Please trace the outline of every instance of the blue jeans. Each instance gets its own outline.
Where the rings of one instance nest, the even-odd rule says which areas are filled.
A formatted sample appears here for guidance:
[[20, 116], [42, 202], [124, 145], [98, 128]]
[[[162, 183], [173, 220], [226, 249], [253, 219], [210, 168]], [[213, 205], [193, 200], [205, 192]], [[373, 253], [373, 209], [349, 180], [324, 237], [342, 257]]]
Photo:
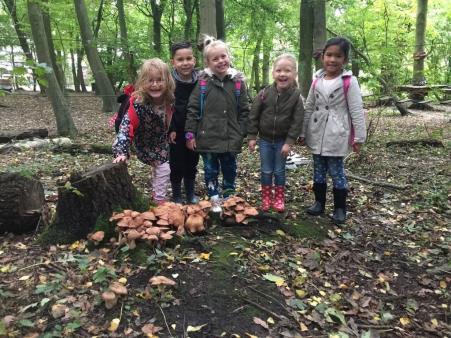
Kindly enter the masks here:
[[223, 175], [223, 182], [222, 187], [223, 197], [227, 197], [235, 192], [235, 181], [237, 173], [236, 154], [226, 152], [228, 153], [201, 153], [204, 165], [205, 177], [205, 181], [208, 191], [209, 197], [216, 195], [219, 195], [219, 184], [218, 179], [220, 169]]
[[327, 183], [327, 173], [328, 171], [332, 179], [334, 188], [337, 189], [347, 189], [347, 180], [345, 175], [343, 157], [329, 157], [318, 155], [313, 155], [314, 173], [314, 183], [318, 183], [322, 184]]
[[278, 140], [274, 142], [269, 142], [260, 138], [259, 143], [261, 166], [261, 185], [272, 185], [273, 177], [274, 175], [274, 184], [278, 186], [284, 186], [286, 181], [285, 175], [285, 171], [286, 157], [282, 156], [281, 150], [286, 140]]

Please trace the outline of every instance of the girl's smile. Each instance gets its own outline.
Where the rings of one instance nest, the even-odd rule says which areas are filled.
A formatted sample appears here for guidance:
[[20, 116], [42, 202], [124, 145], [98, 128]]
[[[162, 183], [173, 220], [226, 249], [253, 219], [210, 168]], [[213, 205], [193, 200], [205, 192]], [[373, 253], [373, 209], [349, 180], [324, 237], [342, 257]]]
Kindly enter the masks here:
[[285, 59], [280, 59], [277, 63], [273, 71], [273, 78], [276, 84], [278, 91], [282, 91], [292, 86], [295, 81], [296, 77], [296, 68], [293, 64], [291, 60]]
[[226, 75], [228, 70], [230, 66], [230, 59], [226, 49], [221, 47], [210, 49], [209, 54], [207, 60], [207, 64], [210, 69], [218, 78], [222, 79]]

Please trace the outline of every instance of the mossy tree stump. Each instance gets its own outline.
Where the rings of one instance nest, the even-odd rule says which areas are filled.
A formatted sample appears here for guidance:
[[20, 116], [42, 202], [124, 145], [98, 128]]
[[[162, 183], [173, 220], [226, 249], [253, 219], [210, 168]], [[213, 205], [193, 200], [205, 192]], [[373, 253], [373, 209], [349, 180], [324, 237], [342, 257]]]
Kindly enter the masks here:
[[112, 213], [114, 209], [131, 207], [137, 195], [137, 193], [125, 164], [116, 164], [110, 163], [93, 169], [81, 174], [73, 174], [67, 183], [63, 186], [58, 188], [58, 201], [56, 211], [55, 221], [48, 231], [52, 232], [56, 232], [56, 237], [48, 234], [48, 241], [68, 242], [86, 237], [89, 232], [93, 230], [97, 221], [100, 216], [109, 217]]
[[6, 232], [12, 232], [17, 234], [24, 233], [34, 230], [38, 224], [41, 216], [42, 209], [45, 203], [44, 189], [40, 181], [23, 176], [17, 173], [0, 173], [0, 234]]

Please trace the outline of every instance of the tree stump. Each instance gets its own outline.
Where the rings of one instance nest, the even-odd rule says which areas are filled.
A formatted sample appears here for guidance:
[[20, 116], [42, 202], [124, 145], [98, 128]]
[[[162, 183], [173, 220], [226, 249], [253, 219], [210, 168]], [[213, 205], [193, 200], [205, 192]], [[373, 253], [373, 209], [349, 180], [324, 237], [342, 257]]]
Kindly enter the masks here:
[[40, 181], [23, 176], [17, 173], [0, 173], [0, 233], [10, 232], [18, 234], [25, 233], [34, 230], [38, 224], [45, 201], [44, 189]]
[[137, 195], [137, 193], [125, 164], [117, 164], [109, 163], [91, 170], [82, 174], [73, 174], [66, 185], [58, 188], [58, 200], [56, 211], [55, 221], [50, 229], [55, 230], [60, 234], [64, 234], [64, 238], [58, 238], [58, 241], [63, 241], [68, 242], [86, 237], [87, 234], [93, 230], [97, 220], [101, 216], [109, 217], [116, 208], [130, 208]]

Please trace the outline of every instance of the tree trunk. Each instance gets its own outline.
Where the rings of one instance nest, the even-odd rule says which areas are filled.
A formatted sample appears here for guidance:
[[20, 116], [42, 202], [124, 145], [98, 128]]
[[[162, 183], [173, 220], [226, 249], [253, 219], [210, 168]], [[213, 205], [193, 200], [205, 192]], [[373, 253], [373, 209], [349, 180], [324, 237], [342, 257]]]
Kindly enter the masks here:
[[45, 8], [42, 12], [43, 19], [45, 32], [49, 49], [49, 52], [51, 61], [51, 65], [58, 81], [58, 83], [62, 91], [64, 92], [65, 86], [65, 77], [61, 67], [60, 66], [57, 61], [57, 58], [53, 41], [51, 23], [49, 12], [48, 0], [43, 1]]
[[55, 222], [51, 227], [52, 230], [64, 233], [66, 237], [65, 241], [70, 242], [78, 239], [85, 238], [88, 233], [92, 231], [99, 216], [109, 217], [115, 208], [130, 208], [137, 195], [130, 176], [128, 172], [125, 164], [115, 164], [109, 163], [85, 173], [72, 175], [70, 179], [70, 183], [58, 189], [58, 202], [56, 210]]
[[81, 87], [82, 92], [86, 93], [88, 91], [87, 90], [84, 79], [82, 63], [84, 55], [84, 51], [83, 48], [77, 50], [77, 77]]
[[[62, 136], [73, 136], [78, 133], [70, 114], [68, 103], [59, 85], [54, 73], [48, 73], [46, 77], [48, 82], [47, 93], [51, 101], [53, 109], [56, 119], [58, 134]], [[37, 56], [40, 63], [44, 63], [50, 66], [51, 62], [49, 53], [41, 9], [37, 3], [32, 0], [28, 0], [27, 4], [28, 8], [28, 14]]]
[[125, 12], [124, 9], [123, 0], [117, 0], [118, 15], [120, 31], [121, 39], [122, 52], [123, 52], [127, 60], [127, 68], [128, 80], [130, 83], [134, 83], [136, 75], [136, 68], [135, 68], [133, 55], [129, 49], [128, 37]]
[[0, 129], [0, 143], [6, 143], [11, 142], [16, 140], [20, 140], [32, 138], [36, 137], [39, 138], [47, 138], [49, 134], [49, 133], [47, 129], [40, 129], [17, 130], [4, 130]]
[[311, 0], [301, 0], [300, 11], [300, 42], [299, 65], [299, 82], [302, 95], [306, 98], [308, 94], [312, 80], [312, 64], [313, 42], [313, 8]]
[[216, 7], [216, 22], [217, 38], [222, 40], [225, 41], [226, 39], [225, 25], [224, 10], [224, 0], [215, 0], [216, 4], [215, 9]]
[[153, 21], [152, 28], [153, 26], [153, 47], [155, 52], [157, 56], [161, 56], [162, 49], [161, 40], [161, 20], [165, 4], [165, 1], [161, 0], [160, 1], [156, 0], [151, 0], [150, 2], [151, 6]]
[[217, 36], [216, 15], [216, 0], [201, 0], [199, 5], [200, 21], [200, 34], [205, 34], [216, 37]]
[[269, 79], [270, 59], [270, 52], [272, 49], [272, 42], [269, 38], [265, 38], [263, 42], [263, 50], [262, 71], [262, 85], [266, 87], [269, 83]]
[[79, 24], [82, 41], [96, 84], [96, 87], [102, 97], [103, 103], [103, 111], [108, 112], [116, 111], [116, 97], [113, 88], [98, 54], [95, 43], [93, 40], [93, 35], [89, 23], [88, 14], [84, 0], [74, 0], [75, 7]]
[[45, 198], [43, 186], [40, 181], [26, 177], [16, 173], [0, 173], [0, 200], [3, 203], [0, 203], [0, 234], [7, 232], [19, 234], [29, 232], [36, 229], [42, 214], [42, 210], [45, 204]]
[[184, 32], [184, 38], [187, 42], [191, 40], [192, 27], [193, 21], [193, 16], [195, 8], [196, 2], [198, 0], [183, 0], [183, 7], [185, 15]]
[[75, 92], [79, 92], [81, 91], [80, 84], [77, 73], [76, 66], [74, 51], [71, 47], [70, 49], [71, 61], [71, 69], [74, 87]]
[[262, 39], [262, 38], [264, 32], [259, 35], [254, 52], [252, 65], [251, 78], [250, 84], [253, 89], [258, 93], [258, 92], [260, 88], [260, 54]]
[[315, 0], [313, 4], [314, 4], [313, 13], [314, 13], [313, 34], [313, 56], [315, 60], [315, 66], [316, 70], [322, 69], [322, 64], [321, 59], [322, 51], [325, 44], [327, 35], [326, 28], [326, 0]]
[[[426, 56], [425, 49], [425, 36], [427, 16], [427, 8], [428, 0], [417, 0], [416, 32], [415, 35], [415, 47], [413, 68], [413, 72], [412, 85], [424, 85], [426, 81], [424, 74], [424, 60]], [[411, 99], [420, 100], [424, 100], [424, 95], [415, 95]]]

